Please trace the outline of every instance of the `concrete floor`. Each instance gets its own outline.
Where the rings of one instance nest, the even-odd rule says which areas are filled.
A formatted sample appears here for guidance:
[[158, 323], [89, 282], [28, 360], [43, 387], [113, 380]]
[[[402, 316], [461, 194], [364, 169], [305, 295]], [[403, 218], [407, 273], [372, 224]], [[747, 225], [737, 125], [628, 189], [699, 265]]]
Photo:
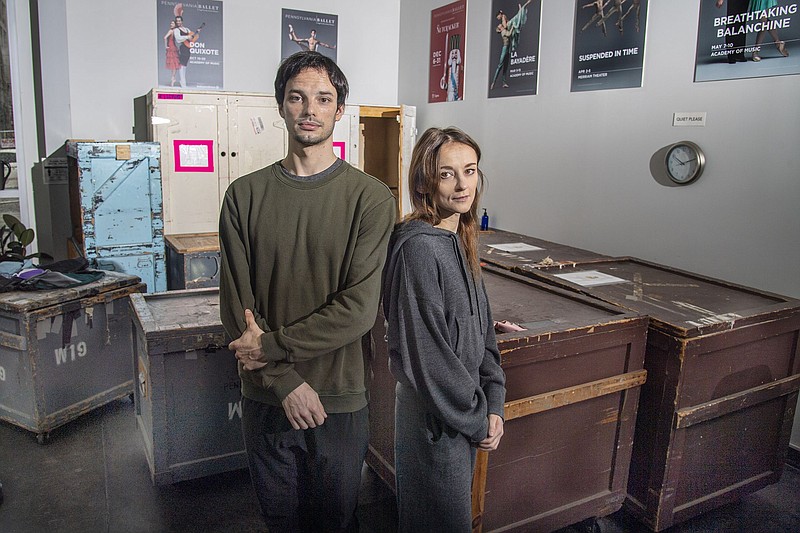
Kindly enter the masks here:
[[[5, 501], [0, 506], [0, 533], [57, 532], [61, 533], [188, 532], [265, 532], [246, 471], [236, 471], [155, 488], [151, 483], [141, 435], [136, 427], [133, 404], [126, 398], [99, 408], [52, 432], [48, 444], [38, 445], [33, 434], [10, 424], [0, 422], [0, 481], [4, 488]], [[666, 530], [670, 533], [709, 532], [800, 533], [800, 471], [788, 465], [780, 482], [728, 505]], [[396, 511], [393, 493], [365, 466], [358, 512], [362, 532], [395, 532]], [[589, 521], [563, 529], [559, 533], [581, 533], [592, 530], [607, 533], [632, 533], [648, 530], [621, 511], [593, 523]]]

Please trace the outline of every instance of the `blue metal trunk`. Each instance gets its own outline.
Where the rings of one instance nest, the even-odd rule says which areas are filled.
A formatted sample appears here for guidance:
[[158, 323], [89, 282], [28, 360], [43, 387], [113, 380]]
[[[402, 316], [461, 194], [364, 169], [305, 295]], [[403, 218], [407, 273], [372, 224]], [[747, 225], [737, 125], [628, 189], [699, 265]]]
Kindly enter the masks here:
[[146, 283], [150, 292], [166, 291], [167, 286], [163, 225], [160, 162], [160, 144], [151, 142], [90, 142], [72, 141], [67, 143], [67, 152], [70, 159], [70, 195], [73, 241], [80, 254], [85, 256], [95, 268], [122, 272], [138, 276]]

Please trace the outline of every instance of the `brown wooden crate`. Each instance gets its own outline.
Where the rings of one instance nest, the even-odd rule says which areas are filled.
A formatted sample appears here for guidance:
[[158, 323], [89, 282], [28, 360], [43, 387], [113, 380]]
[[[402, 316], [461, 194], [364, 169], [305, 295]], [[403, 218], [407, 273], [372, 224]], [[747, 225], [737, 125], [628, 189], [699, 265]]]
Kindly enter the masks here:
[[[642, 369], [647, 319], [616, 307], [539, 283], [488, 265], [483, 273], [495, 320], [507, 319], [528, 326], [527, 331], [497, 335], [503, 366], [507, 376], [506, 431], [499, 450], [488, 454], [486, 469], [477, 468], [473, 486], [473, 504], [475, 529], [489, 531], [520, 522], [521, 527], [542, 530], [557, 529], [586, 518], [608, 514], [620, 508], [624, 497], [639, 391], [644, 375]], [[373, 354], [373, 380], [370, 387], [371, 437], [367, 462], [390, 486], [394, 488], [394, 380], [388, 371], [388, 357], [383, 314], [379, 313], [373, 332], [376, 348]], [[553, 491], [553, 477], [541, 474], [543, 468], [556, 473], [562, 487]]]
[[[491, 229], [480, 233], [479, 255], [483, 262], [521, 273], [538, 269], [543, 266], [552, 265], [556, 267], [572, 265], [578, 262], [586, 263], [610, 258], [594, 252], [504, 230]], [[490, 246], [510, 243], [521, 243], [540, 248], [542, 250], [515, 252], [506, 252]]]
[[[524, 275], [650, 316], [645, 366], [649, 379], [642, 387], [626, 505], [652, 529], [658, 531], [757, 490], [780, 479], [791, 431], [791, 418], [800, 385], [800, 358], [798, 352], [800, 329], [800, 301], [774, 294], [635, 258], [623, 257], [566, 266], [525, 270], [513, 267]], [[625, 280], [621, 283], [585, 287], [559, 278], [559, 274], [595, 271]]]
[[167, 245], [175, 251], [181, 254], [216, 251], [219, 251], [219, 239], [217, 233], [200, 233], [196, 234], [185, 234], [169, 235], [165, 236], [165, 241]]

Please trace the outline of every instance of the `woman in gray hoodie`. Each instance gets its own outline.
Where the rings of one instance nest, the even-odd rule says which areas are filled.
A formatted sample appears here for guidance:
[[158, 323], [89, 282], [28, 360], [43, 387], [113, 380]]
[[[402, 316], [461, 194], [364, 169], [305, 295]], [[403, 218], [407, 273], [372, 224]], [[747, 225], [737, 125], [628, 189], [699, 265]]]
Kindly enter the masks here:
[[477, 208], [484, 177], [478, 167], [481, 152], [475, 141], [457, 128], [430, 128], [420, 138], [411, 157], [409, 188], [414, 211], [394, 229], [383, 275], [383, 304], [388, 323], [390, 369], [396, 380], [395, 459], [400, 532], [471, 531], [471, 483], [477, 449], [495, 450], [502, 436], [505, 378], [500, 362], [490, 309], [481, 276], [477, 250]]

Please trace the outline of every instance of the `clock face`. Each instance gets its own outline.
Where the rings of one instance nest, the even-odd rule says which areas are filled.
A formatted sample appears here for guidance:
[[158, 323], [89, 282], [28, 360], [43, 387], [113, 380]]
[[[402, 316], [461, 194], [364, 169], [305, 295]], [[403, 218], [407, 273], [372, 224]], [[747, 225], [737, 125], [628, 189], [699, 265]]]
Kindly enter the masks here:
[[681, 184], [687, 184], [700, 176], [704, 162], [704, 158], [701, 151], [698, 148], [687, 143], [678, 143], [671, 147], [667, 153], [666, 158], [666, 167], [669, 177], [675, 182]]

